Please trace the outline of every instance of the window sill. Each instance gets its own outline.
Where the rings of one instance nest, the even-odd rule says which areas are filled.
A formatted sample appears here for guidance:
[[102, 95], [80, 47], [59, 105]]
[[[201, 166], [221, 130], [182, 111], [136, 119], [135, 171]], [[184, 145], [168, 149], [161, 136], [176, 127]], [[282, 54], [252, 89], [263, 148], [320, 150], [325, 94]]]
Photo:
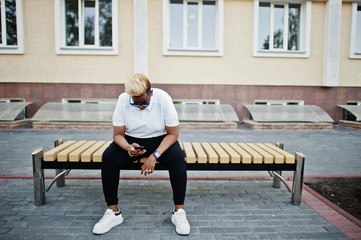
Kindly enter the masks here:
[[361, 59], [361, 52], [354, 52], [350, 54], [350, 59]]
[[223, 51], [218, 49], [166, 49], [163, 51], [163, 55], [170, 56], [217, 56], [223, 56]]
[[61, 55], [118, 55], [118, 50], [112, 47], [95, 48], [87, 47], [61, 47], [56, 49], [56, 54]]
[[270, 51], [262, 50], [258, 50], [254, 52], [253, 56], [256, 57], [267, 57], [292, 58], [309, 58], [309, 53], [305, 51]]
[[24, 50], [21, 47], [17, 46], [1, 46], [0, 49], [0, 54], [24, 54]]

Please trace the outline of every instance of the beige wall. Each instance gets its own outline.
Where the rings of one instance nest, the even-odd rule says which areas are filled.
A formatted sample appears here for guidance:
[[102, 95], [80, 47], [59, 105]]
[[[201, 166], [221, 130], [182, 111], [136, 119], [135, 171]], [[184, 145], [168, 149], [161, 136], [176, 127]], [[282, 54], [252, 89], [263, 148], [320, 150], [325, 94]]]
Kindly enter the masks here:
[[[322, 80], [325, 6], [325, 2], [312, 2], [310, 58], [264, 58], [252, 56], [253, 42], [253, 14], [254, 2], [250, 0], [224, 0], [224, 53], [222, 57], [187, 57], [163, 56], [162, 41], [162, 0], [148, 0], [148, 74], [153, 83], [168, 84], [260, 85], [291, 86], [322, 86]], [[23, 0], [24, 17], [25, 55], [0, 55], [0, 82], [89, 83], [121, 83], [133, 73], [134, 66], [133, 21], [133, 0], [120, 0], [118, 6], [118, 28], [119, 54], [115, 56], [89, 56], [55, 55], [54, 4], [54, 0]], [[342, 13], [340, 75], [339, 86], [361, 86], [361, 60], [352, 60], [348, 58], [349, 53], [351, 16], [351, 3], [344, 3]]]
[[149, 42], [150, 46], [149, 51], [149, 74], [153, 81], [160, 83], [210, 84], [243, 85], [287, 85], [320, 86], [322, 79], [323, 43], [323, 28], [325, 3], [313, 2], [312, 7], [311, 52], [310, 58], [265, 58], [252, 56], [253, 42], [253, 15], [254, 1], [225, 0], [224, 5], [224, 53], [223, 57], [184, 57], [162, 56], [162, 19], [157, 9], [161, 9], [161, 1], [157, 0], [149, 0], [149, 15]]
[[23, 0], [24, 18], [24, 29], [25, 55], [0, 55], [0, 82], [24, 82], [79, 83], [118, 83], [127, 78], [133, 73], [133, 33], [132, 29], [133, 9], [133, 0], [122, 0], [118, 6], [119, 34], [119, 55], [115, 56], [93, 56], [55, 55], [55, 49], [54, 0]]

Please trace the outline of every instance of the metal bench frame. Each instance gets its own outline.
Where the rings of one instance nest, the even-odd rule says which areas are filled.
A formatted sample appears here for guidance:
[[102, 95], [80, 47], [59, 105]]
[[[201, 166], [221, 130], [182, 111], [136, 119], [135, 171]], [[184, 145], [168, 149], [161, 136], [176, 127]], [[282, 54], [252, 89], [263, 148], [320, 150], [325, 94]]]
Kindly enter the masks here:
[[[188, 172], [193, 170], [198, 171], [268, 171], [271, 177], [273, 177], [273, 187], [280, 188], [282, 182], [291, 194], [291, 203], [297, 206], [301, 204], [304, 170], [305, 156], [300, 152], [296, 150], [295, 157], [296, 160], [294, 164], [244, 164], [240, 163], [234, 164], [231, 163], [227, 164], [215, 164], [207, 163], [203, 164], [191, 163], [186, 163]], [[44, 151], [42, 147], [41, 147], [33, 151], [32, 156], [34, 187], [34, 193], [35, 205], [37, 206], [45, 204], [45, 193], [49, 191], [52, 185], [56, 182], [58, 187], [62, 187], [65, 186], [65, 176], [68, 175], [71, 169], [101, 169], [101, 162], [47, 162], [43, 160]], [[56, 176], [45, 188], [45, 180], [44, 169], [56, 169]], [[282, 177], [282, 171], [294, 171], [292, 187], [287, 184], [286, 180]], [[137, 161], [121, 169], [123, 170], [140, 170], [143, 163], [138, 160]], [[164, 165], [157, 163], [154, 170], [168, 170]], [[59, 145], [62, 141], [57, 139], [54, 143], [55, 147]], [[276, 145], [282, 149], [283, 149], [283, 144], [277, 143]]]

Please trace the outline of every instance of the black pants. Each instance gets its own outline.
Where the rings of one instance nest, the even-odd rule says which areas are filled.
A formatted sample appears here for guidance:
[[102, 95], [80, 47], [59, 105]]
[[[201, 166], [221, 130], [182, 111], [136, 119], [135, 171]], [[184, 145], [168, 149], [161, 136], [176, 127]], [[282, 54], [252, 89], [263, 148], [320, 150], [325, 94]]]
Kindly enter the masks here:
[[[134, 157], [130, 157], [128, 153], [113, 142], [103, 153], [102, 162], [102, 172], [101, 170], [103, 191], [107, 205], [118, 205], [118, 190], [120, 169], [124, 166], [132, 163], [135, 159]], [[166, 150], [158, 160], [159, 162], [167, 167], [169, 172], [170, 180], [173, 192], [173, 200], [175, 205], [183, 205], [185, 197], [187, 179], [186, 166], [183, 152], [177, 140], [167, 151]], [[147, 151], [144, 155], [137, 157], [147, 157], [155, 151], [165, 136], [144, 139], [140, 138], [134, 138], [126, 135], [125, 137], [129, 144], [136, 143], [145, 147]]]

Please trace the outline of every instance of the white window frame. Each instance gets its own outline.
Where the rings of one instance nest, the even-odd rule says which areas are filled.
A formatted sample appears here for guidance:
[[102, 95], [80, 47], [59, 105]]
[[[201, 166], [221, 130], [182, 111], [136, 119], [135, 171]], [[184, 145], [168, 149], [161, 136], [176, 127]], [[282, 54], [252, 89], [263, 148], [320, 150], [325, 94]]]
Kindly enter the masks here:
[[[112, 0], [112, 42], [113, 46], [97, 46], [83, 45], [81, 44], [82, 34], [79, 35], [79, 46], [66, 46], [66, 42], [65, 15], [65, 0], [54, 0], [55, 14], [55, 36], [56, 54], [63, 55], [61, 54], [68, 55], [118, 55], [118, 0]], [[97, 24], [95, 24], [95, 44], [98, 44], [99, 33]], [[80, 33], [83, 33], [82, 21], [79, 22]], [[79, 5], [82, 10], [83, 0], [78, 0]], [[96, 9], [98, 9], [98, 0], [96, 0]], [[96, 22], [97, 22], [98, 11], [96, 10]], [[80, 20], [82, 16], [80, 11], [79, 16]]]
[[356, 2], [355, 1], [352, 5], [352, 15], [351, 28], [351, 32], [350, 51], [350, 58], [355, 59], [361, 59], [361, 52], [356, 52], [356, 46], [355, 48], [356, 43], [356, 39], [357, 21], [357, 11], [358, 3]]
[[[310, 45], [311, 23], [311, 1], [298, 0], [280, 1], [278, 2], [274, 0], [264, 1], [254, 0], [254, 18], [253, 51], [253, 57], [276, 57], [299, 58], [306, 58], [310, 57]], [[273, 41], [270, 36], [270, 49], [258, 49], [258, 45], [259, 23], [259, 2], [264, 2], [271, 3], [271, 5], [277, 4], [284, 5], [288, 10], [288, 4], [293, 3], [301, 3], [301, 13], [300, 20], [301, 24], [300, 35], [300, 50], [287, 50], [288, 36], [288, 24], [284, 25], [284, 43], [286, 42], [283, 49], [274, 49], [271, 45]], [[273, 31], [272, 17], [271, 17], [270, 26], [270, 33], [274, 32]], [[287, 11], [285, 11], [285, 19], [289, 19], [288, 18]], [[271, 16], [273, 15], [271, 10]]]
[[[223, 56], [223, 30], [224, 0], [216, 0], [216, 29], [215, 49], [206, 49], [190, 47], [180, 48], [169, 48], [170, 36], [170, 0], [163, 0], [163, 55], [184, 56]], [[183, 9], [186, 9], [185, 5], [189, 2], [195, 2], [195, 0], [189, 0], [184, 0]], [[198, 27], [198, 32], [201, 33], [202, 31], [202, 26]], [[183, 16], [187, 16], [186, 10], [183, 11]], [[184, 34], [182, 39], [186, 39], [186, 34]], [[198, 43], [202, 41], [201, 37], [198, 39]], [[187, 17], [183, 17], [183, 20], [186, 21]], [[202, 0], [196, 0], [198, 2], [202, 2]], [[185, 27], [182, 31], [184, 32]]]
[[[22, 4], [22, 0], [16, 0], [16, 14], [17, 36], [17, 45], [8, 45], [4, 44], [3, 45], [4, 41], [0, 45], [0, 54], [24, 54], [24, 43], [23, 22], [23, 15]], [[1, 22], [2, 26], [1, 27], [3, 40], [6, 39], [6, 31], [5, 10], [5, 0], [0, 0], [1, 2], [1, 19], [2, 17]]]

